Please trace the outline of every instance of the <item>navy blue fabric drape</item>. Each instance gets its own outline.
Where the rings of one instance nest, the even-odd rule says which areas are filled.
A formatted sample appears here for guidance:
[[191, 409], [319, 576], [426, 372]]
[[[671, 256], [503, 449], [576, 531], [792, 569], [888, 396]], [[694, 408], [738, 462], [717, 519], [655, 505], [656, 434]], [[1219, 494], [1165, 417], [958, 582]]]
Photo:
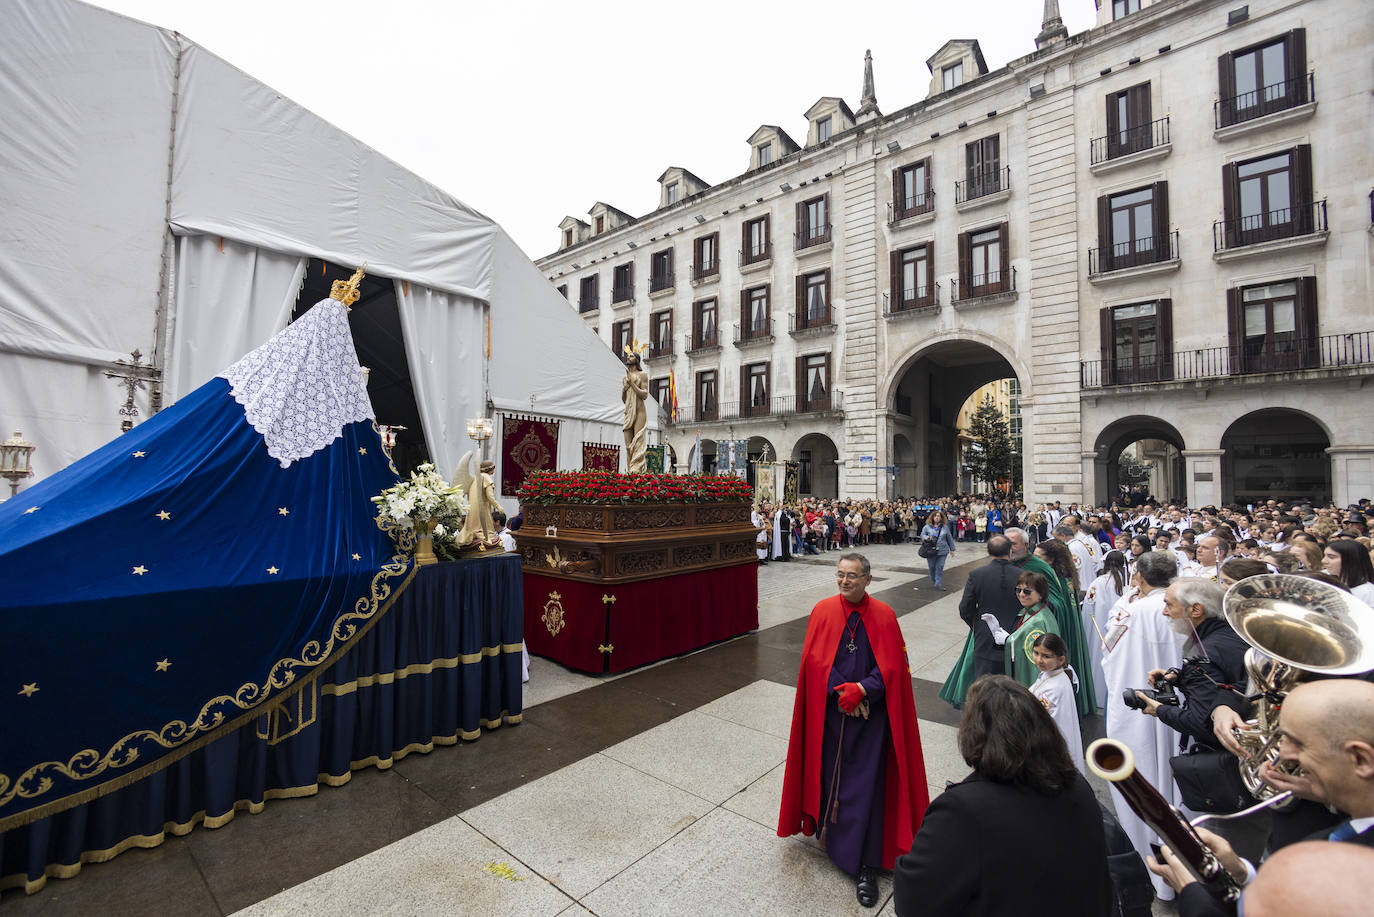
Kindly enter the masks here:
[[294, 698], [167, 767], [123, 789], [0, 835], [0, 888], [23, 887], [33, 893], [50, 877], [74, 876], [84, 862], [106, 861], [131, 846], [155, 846], [168, 834], [186, 834], [200, 822], [215, 828], [232, 819], [236, 810], [258, 811], [268, 799], [313, 794], [319, 782], [336, 785], [346, 782], [352, 770], [368, 766], [386, 767], [406, 754], [481, 736], [482, 729], [521, 721], [522, 578], [518, 555], [511, 554], [422, 567], [401, 597], [355, 645]]

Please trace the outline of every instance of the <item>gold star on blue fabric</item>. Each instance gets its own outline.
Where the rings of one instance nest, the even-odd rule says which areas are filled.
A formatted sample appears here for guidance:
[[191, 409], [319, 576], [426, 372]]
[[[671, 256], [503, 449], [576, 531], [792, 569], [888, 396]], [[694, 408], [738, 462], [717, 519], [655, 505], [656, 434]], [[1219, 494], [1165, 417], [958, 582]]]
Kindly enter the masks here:
[[132, 574], [141, 576], [148, 572], [148, 568], [143, 565], [139, 565], [132, 568]]
[[269, 575], [275, 575], [279, 572], [279, 568], [274, 566], [270, 566], [266, 571]]
[[37, 682], [24, 684], [18, 694], [29, 697], [38, 692], [39, 688]]
[[357, 553], [353, 553], [351, 556], [354, 561], [361, 561], [361, 556]]
[[155, 663], [157, 673], [158, 672], [167, 672], [171, 665], [169, 659], [163, 657], [163, 659]]
[[163, 509], [156, 514], [159, 519], [163, 521], [167, 521], [171, 519], [171, 514]]
[[283, 517], [289, 515], [289, 509], [286, 507], [278, 507], [278, 514]]
[[368, 450], [364, 447], [360, 447], [357, 452], [361, 455], [366, 455]]
[[31, 514], [38, 511], [41, 508], [38, 506], [33, 506], [24, 511], [24, 514]]
[[137, 458], [141, 458], [146, 456], [146, 452], [141, 450], [131, 453], [132, 457]]

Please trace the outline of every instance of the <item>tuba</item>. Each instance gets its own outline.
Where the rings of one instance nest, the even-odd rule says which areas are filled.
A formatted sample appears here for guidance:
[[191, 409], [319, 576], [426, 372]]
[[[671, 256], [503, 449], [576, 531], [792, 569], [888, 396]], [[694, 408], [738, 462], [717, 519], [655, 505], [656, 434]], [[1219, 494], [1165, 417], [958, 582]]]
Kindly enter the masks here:
[[1261, 574], [1238, 581], [1224, 596], [1224, 616], [1234, 629], [1251, 647], [1244, 660], [1253, 685], [1250, 699], [1256, 700], [1256, 717], [1234, 733], [1246, 754], [1240, 760], [1240, 775], [1251, 795], [1279, 806], [1289, 801], [1274, 798], [1280, 793], [1258, 776], [1264, 763], [1296, 776], [1296, 767], [1279, 761], [1279, 711], [1287, 693], [1308, 673], [1334, 676], [1361, 673], [1374, 669], [1374, 611], [1344, 590], [1315, 579], [1281, 574]]

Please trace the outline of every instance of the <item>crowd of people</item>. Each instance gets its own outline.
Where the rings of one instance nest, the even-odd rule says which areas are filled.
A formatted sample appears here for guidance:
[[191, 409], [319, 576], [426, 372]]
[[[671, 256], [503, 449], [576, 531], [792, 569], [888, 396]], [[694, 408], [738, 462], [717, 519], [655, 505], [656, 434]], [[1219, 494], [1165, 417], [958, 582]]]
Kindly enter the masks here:
[[[862, 638], [865, 627], [891, 628], [891, 609], [864, 596], [869, 562], [851, 550], [840, 557], [842, 603], [811, 619], [798, 694], [780, 834], [820, 831], [847, 838], [841, 867], [858, 877], [859, 902], [872, 905], [875, 867], [894, 868], [897, 914], [1021, 914], [1032, 883], [1043, 889], [1047, 913], [1149, 915], [1153, 898], [1175, 898], [1182, 916], [1238, 913], [1219, 881], [1204, 882], [1112, 785], [1115, 812], [1099, 811], [1086, 780], [1081, 716], [1102, 713], [1107, 737], [1128, 748], [1136, 772], [1186, 815], [1235, 812], [1256, 802], [1237, 765], [1255, 753], [1237, 731], [1252, 726], [1259, 693], [1245, 663], [1250, 644], [1226, 618], [1226, 590], [1253, 577], [1282, 573], [1303, 579], [1258, 582], [1311, 584], [1351, 609], [1358, 639], [1374, 639], [1374, 568], [1370, 538], [1374, 509], [1368, 501], [1342, 509], [1270, 501], [1254, 506], [1191, 509], [1177, 504], [1090, 508], [967, 498], [933, 500], [805, 501], [794, 507], [761, 507], [774, 535], [764, 543], [771, 559], [875, 543], [916, 543], [939, 587], [934, 561], [966, 540], [983, 541], [988, 562], [969, 573], [958, 610], [969, 631], [962, 655], [939, 694], [962, 712], [958, 747], [972, 774], [911, 815], [912, 796], [873, 793], [896, 757], [905, 756], [901, 785], [921, 766], [919, 736], [895, 742], [890, 725], [873, 726], [867, 699], [905, 718], [891, 697], [906, 692]], [[1249, 762], [1265, 784], [1301, 800], [1280, 811], [1263, 810], [1198, 834], [1226, 871], [1246, 913], [1274, 913], [1297, 894], [1291, 883], [1307, 868], [1333, 878], [1309, 896], [1313, 909], [1285, 913], [1336, 913], [1361, 877], [1344, 866], [1374, 852], [1304, 844], [1313, 839], [1374, 847], [1374, 672], [1303, 683], [1281, 704], [1274, 760]], [[846, 806], [848, 774], [870, 785], [861, 805]], [[913, 831], [906, 849], [883, 830], [884, 815]]]

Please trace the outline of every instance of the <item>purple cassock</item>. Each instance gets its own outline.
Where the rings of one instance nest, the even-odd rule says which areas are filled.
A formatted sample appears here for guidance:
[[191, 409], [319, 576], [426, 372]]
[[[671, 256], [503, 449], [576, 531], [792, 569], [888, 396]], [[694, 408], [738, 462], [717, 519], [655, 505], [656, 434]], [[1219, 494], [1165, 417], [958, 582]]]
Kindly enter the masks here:
[[[882, 857], [886, 759], [889, 740], [889, 724], [883, 679], [858, 611], [849, 615], [845, 633], [841, 636], [829, 678], [821, 755], [821, 839], [831, 860], [848, 874], [857, 874], [862, 865], [881, 867]], [[869, 710], [869, 718], [847, 716], [839, 710], [835, 690], [841, 683], [856, 682], [865, 689]]]

